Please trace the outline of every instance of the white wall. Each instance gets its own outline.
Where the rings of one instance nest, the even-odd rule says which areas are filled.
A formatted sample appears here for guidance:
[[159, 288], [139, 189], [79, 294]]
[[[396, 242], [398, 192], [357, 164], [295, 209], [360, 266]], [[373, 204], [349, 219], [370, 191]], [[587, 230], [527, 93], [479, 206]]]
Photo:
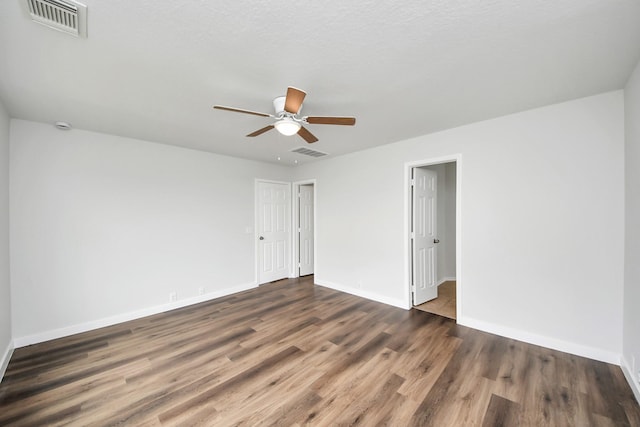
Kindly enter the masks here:
[[624, 93], [625, 97], [625, 182], [626, 186], [625, 209], [625, 221], [626, 237], [625, 242], [624, 313], [623, 366], [628, 377], [633, 377], [632, 383], [638, 400], [640, 401], [640, 62], [627, 83]]
[[462, 199], [460, 273], [462, 312], [457, 314], [459, 322], [505, 335], [618, 364], [622, 348], [622, 320], [624, 208], [624, 148], [623, 93], [616, 91], [482, 122], [299, 167], [295, 169], [296, 179], [317, 179], [317, 282], [390, 303], [408, 307], [408, 288], [405, 229], [406, 214], [404, 165], [408, 162], [426, 160], [459, 153], [462, 157], [458, 164]]
[[0, 380], [2, 377], [12, 350], [11, 315], [10, 271], [9, 260], [9, 146], [10, 122], [9, 117], [1, 101], [0, 102]]
[[[118, 321], [167, 307], [170, 292], [177, 292], [178, 303], [228, 293], [254, 285], [254, 184], [256, 178], [287, 179], [289, 172], [287, 168], [137, 140], [78, 130], [60, 131], [49, 125], [12, 119], [11, 134], [11, 254], [14, 340], [20, 345]], [[198, 298], [199, 287], [204, 287], [206, 295]]]
[[441, 277], [446, 279], [455, 278], [456, 274], [456, 162], [445, 163], [445, 179], [444, 192], [445, 196], [444, 200], [445, 204], [445, 221], [444, 221], [446, 241], [443, 242], [445, 263], [444, 263]]
[[438, 201], [437, 206], [437, 236], [440, 242], [436, 247], [437, 251], [437, 276], [436, 280], [438, 285], [451, 278], [455, 278], [455, 167], [455, 163], [446, 163], [427, 166], [422, 167], [436, 172], [438, 181], [437, 186]]

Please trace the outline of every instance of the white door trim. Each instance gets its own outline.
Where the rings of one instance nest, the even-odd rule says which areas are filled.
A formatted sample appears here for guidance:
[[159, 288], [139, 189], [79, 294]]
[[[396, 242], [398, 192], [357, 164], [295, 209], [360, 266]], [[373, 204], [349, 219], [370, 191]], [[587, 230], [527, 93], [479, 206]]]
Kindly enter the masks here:
[[[287, 185], [289, 190], [289, 199], [291, 202], [291, 187], [292, 189], [291, 182], [255, 178], [254, 183], [254, 261], [255, 259], [254, 268], [254, 280], [255, 286], [259, 286], [260, 283], [259, 278], [259, 239], [259, 194], [258, 187], [259, 183], [270, 183]], [[289, 247], [292, 248], [292, 244], [293, 236], [292, 232], [293, 228], [291, 227], [288, 238], [289, 242]], [[290, 262], [288, 275], [292, 278], [292, 266]], [[290, 207], [292, 204], [290, 201]], [[291, 211], [289, 213], [291, 216]]]
[[411, 309], [412, 305], [411, 260], [411, 241], [410, 237], [411, 227], [411, 195], [410, 191], [411, 183], [411, 172], [413, 168], [433, 165], [451, 162], [456, 162], [456, 313], [457, 323], [461, 323], [464, 318], [462, 300], [463, 302], [463, 278], [461, 273], [462, 269], [462, 232], [461, 228], [462, 196], [462, 154], [452, 154], [445, 156], [415, 161], [407, 162], [404, 165], [404, 204], [405, 208], [404, 235], [405, 284], [405, 301], [407, 309]]
[[305, 180], [293, 182], [293, 190], [292, 197], [293, 201], [292, 206], [292, 216], [293, 220], [292, 233], [292, 273], [291, 277], [295, 278], [299, 277], [299, 270], [297, 267], [300, 261], [299, 254], [299, 245], [297, 239], [295, 238], [299, 225], [299, 200], [298, 195], [300, 186], [312, 184], [314, 188], [313, 195], [314, 237], [313, 247], [314, 269], [314, 275], [316, 275], [318, 270], [317, 257], [317, 240], [318, 232], [316, 220], [317, 216], [316, 212], [317, 208], [317, 179], [308, 179], [310, 180]]

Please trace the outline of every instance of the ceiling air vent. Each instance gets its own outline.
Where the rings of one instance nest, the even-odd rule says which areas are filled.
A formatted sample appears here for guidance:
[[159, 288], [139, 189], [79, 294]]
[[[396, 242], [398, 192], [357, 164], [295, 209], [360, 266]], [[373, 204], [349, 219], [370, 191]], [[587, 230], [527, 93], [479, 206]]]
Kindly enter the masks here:
[[78, 3], [67, 0], [26, 0], [28, 5], [29, 13], [34, 21], [54, 29], [80, 37], [86, 37], [86, 6]]
[[314, 157], [320, 157], [328, 155], [328, 153], [326, 153], [309, 149], [304, 147], [300, 147], [292, 150], [290, 151], [292, 152], [309, 156]]

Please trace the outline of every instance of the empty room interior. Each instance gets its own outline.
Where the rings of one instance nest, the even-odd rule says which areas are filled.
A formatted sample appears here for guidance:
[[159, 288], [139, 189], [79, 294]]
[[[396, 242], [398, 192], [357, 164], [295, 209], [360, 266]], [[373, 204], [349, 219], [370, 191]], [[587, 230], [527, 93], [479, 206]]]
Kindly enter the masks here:
[[345, 2], [244, 2], [3, 0], [0, 9], [0, 425], [227, 425], [640, 426], [640, 2], [633, 0]]

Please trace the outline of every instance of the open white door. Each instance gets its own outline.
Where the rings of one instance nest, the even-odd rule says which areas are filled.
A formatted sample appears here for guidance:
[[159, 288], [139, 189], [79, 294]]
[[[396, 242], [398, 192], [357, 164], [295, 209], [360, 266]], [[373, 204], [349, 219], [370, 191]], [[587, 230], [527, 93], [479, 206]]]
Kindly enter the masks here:
[[314, 219], [313, 215], [314, 209], [314, 199], [313, 195], [314, 189], [313, 185], [300, 185], [299, 201], [299, 276], [309, 275], [314, 273]]
[[258, 260], [259, 264], [258, 275], [259, 284], [270, 282], [288, 277], [290, 268], [290, 225], [291, 221], [290, 194], [290, 185], [285, 183], [258, 182], [258, 242]]
[[431, 170], [414, 167], [412, 183], [412, 275], [413, 305], [419, 305], [430, 300], [437, 298], [438, 291], [436, 280], [436, 250], [435, 246], [438, 242], [436, 234], [437, 190], [437, 173]]

